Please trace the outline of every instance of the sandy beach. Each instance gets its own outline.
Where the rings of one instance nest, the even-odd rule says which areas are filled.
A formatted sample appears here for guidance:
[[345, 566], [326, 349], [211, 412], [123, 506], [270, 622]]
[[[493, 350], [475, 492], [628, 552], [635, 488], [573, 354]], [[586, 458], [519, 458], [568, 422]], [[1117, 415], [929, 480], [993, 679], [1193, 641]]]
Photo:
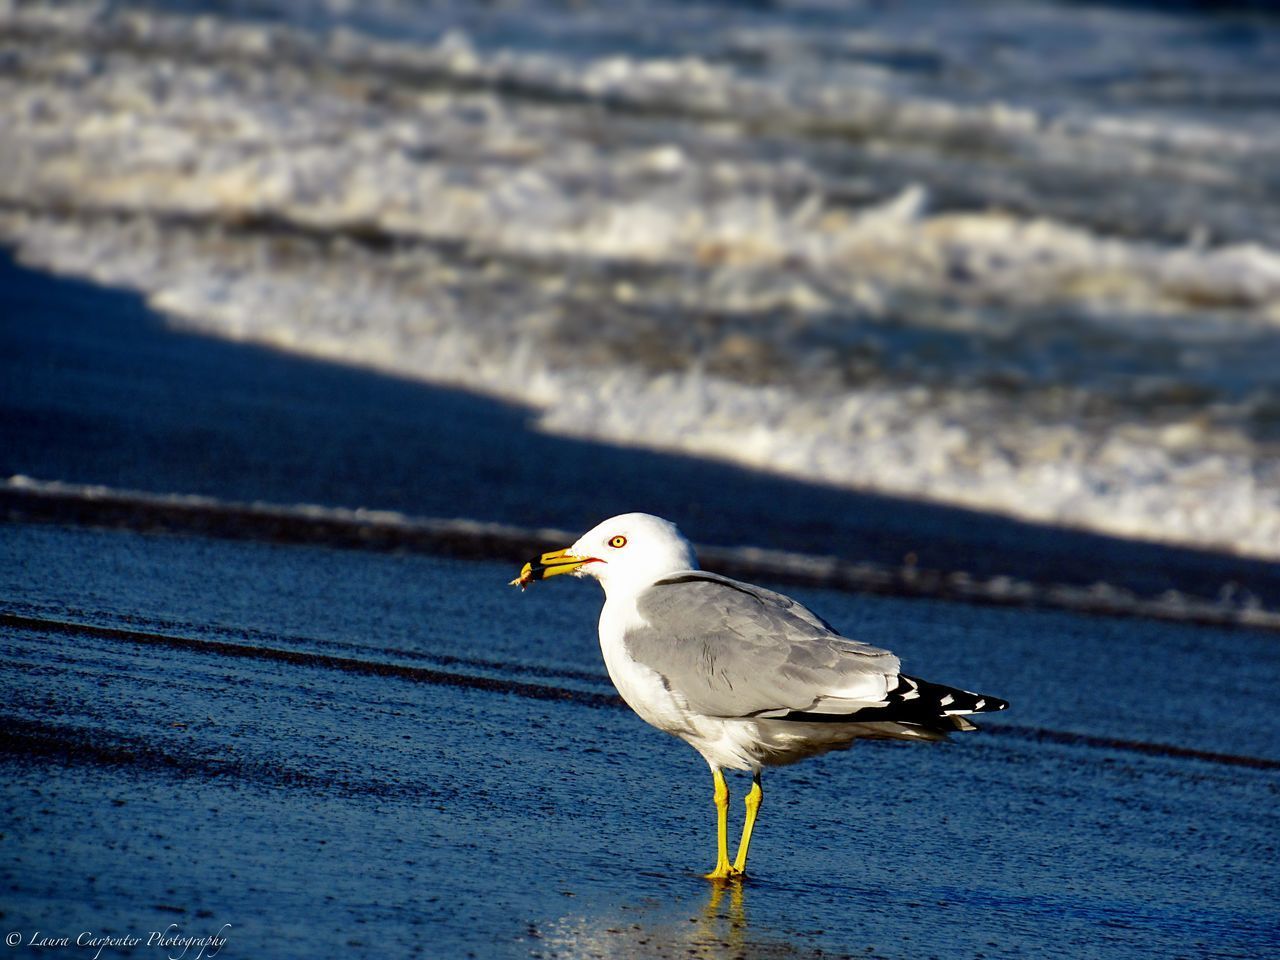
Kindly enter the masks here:
[[[872, 744], [770, 775], [752, 880], [728, 892], [700, 878], [712, 855], [710, 780], [697, 756], [619, 707], [600, 665], [592, 628], [600, 597], [590, 584], [551, 584], [520, 597], [504, 585], [510, 565], [47, 526], [4, 528], [5, 757], [4, 924], [21, 933], [142, 935], [174, 925], [186, 936], [225, 935], [224, 956], [293, 957], [303, 953], [445, 957], [1152, 956], [1265, 957], [1278, 951], [1275, 799], [1280, 767], [1274, 732], [1252, 715], [1215, 705], [1264, 698], [1280, 667], [1273, 636], [805, 590], [800, 597], [852, 633], [896, 648], [910, 667], [1009, 696], [1016, 710], [945, 746]], [[159, 956], [144, 945], [110, 955]]]
[[[698, 759], [621, 708], [603, 672], [593, 631], [599, 592], [587, 584], [548, 584], [522, 596], [505, 585], [520, 557], [468, 562], [390, 552], [236, 539], [12, 521], [1, 527], [6, 728], [4, 923], [20, 935], [139, 937], [110, 955], [159, 956], [147, 936], [226, 937], [220, 956], [290, 957], [305, 953], [490, 957], [723, 956], [1260, 957], [1279, 951], [1273, 810], [1280, 769], [1274, 724], [1239, 704], [1264, 703], [1280, 669], [1272, 633], [789, 588], [851, 634], [891, 647], [931, 677], [999, 692], [1016, 706], [982, 732], [938, 748], [875, 744], [772, 775], [755, 876], [743, 889], [717, 892], [698, 876], [710, 854], [709, 778]], [[955, 550], [998, 571], [1034, 554], [1051, 577], [1070, 577], [1082, 537], [961, 513], [907, 509], [700, 462], [557, 440], [529, 432], [518, 408], [168, 331], [132, 297], [6, 267], [5, 284], [6, 470], [132, 489], [183, 490], [234, 499], [366, 505], [572, 526], [645, 488], [653, 508], [685, 515], [704, 538], [823, 547], [822, 532], [802, 519], [827, 508], [845, 551]], [[1117, 541], [1107, 576], [1145, 590], [1160, 577], [1203, 592], [1240, 561]], [[1275, 583], [1272, 566], [1252, 564], [1257, 590]], [[982, 538], [1025, 551], [978, 550]], [[29, 943], [13, 955], [47, 956]]]

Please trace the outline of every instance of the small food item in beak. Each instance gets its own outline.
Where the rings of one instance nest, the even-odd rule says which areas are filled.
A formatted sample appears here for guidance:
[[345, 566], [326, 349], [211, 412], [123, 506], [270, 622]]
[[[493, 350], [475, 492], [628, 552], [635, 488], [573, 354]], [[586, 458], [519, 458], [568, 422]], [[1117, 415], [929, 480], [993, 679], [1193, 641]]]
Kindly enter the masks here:
[[522, 568], [518, 577], [510, 581], [509, 585], [518, 585], [523, 592], [535, 578], [533, 574], [533, 561], [525, 563]]

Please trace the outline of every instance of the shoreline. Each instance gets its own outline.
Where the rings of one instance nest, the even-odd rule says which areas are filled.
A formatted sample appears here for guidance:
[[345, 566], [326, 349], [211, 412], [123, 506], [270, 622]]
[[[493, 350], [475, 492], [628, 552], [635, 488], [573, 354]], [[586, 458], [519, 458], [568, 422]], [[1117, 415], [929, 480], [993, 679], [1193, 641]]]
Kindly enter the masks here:
[[1041, 525], [974, 511], [802, 482], [708, 460], [548, 435], [534, 428], [532, 411], [484, 397], [172, 328], [136, 294], [21, 267], [6, 253], [0, 262], [0, 475], [35, 481], [9, 480], [0, 492], [9, 518], [182, 529], [216, 535], [376, 545], [498, 558], [535, 552], [548, 542], [612, 514], [640, 510], [673, 518], [702, 549], [705, 564], [732, 575], [884, 593], [1257, 626], [1273, 629], [1280, 602], [1280, 563]]
[[[202, 496], [167, 495], [34, 480], [23, 477], [0, 481], [0, 522], [93, 527], [153, 534], [160, 533], [394, 553], [407, 552], [470, 560], [510, 561], [514, 570], [520, 557], [534, 555], [575, 538], [570, 530], [528, 528], [469, 520], [406, 516], [397, 512], [302, 505], [225, 502]], [[1280, 612], [1253, 607], [1239, 608], [1180, 595], [1144, 598], [1120, 588], [1020, 581], [1001, 576], [981, 581], [960, 570], [931, 570], [908, 564], [895, 567], [753, 547], [695, 544], [702, 567], [725, 575], [795, 586], [1006, 607], [1056, 609], [1098, 616], [1143, 618], [1184, 624], [1280, 631]]]

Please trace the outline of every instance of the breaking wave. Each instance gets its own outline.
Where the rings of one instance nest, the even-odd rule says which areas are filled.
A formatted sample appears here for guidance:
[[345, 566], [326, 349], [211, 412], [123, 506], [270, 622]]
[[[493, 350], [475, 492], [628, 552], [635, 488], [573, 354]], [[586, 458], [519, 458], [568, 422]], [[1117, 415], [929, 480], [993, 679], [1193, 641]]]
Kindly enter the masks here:
[[0, 9], [0, 236], [32, 263], [138, 289], [180, 326], [503, 396], [535, 406], [547, 431], [716, 457], [786, 474], [1125, 535], [1280, 557], [1280, 134], [1269, 120], [1280, 97], [1267, 81], [1280, 39], [1268, 22], [1118, 9], [1010, 3], [947, 19], [939, 3], [906, 3], [891, 9], [625, 3], [606, 11], [537, 3], [502, 10], [459, 5], [262, 3], [24, 4]]

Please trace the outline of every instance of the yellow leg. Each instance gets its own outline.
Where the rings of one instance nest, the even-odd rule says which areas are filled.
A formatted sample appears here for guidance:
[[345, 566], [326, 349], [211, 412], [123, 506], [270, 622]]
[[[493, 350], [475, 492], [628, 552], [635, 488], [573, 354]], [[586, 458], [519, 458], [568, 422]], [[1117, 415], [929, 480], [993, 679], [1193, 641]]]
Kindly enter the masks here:
[[728, 858], [727, 849], [727, 818], [729, 799], [729, 792], [722, 773], [719, 769], [713, 769], [714, 792], [713, 798], [717, 811], [717, 860], [715, 868], [704, 877], [713, 880], [723, 880], [738, 875]]
[[753, 830], [762, 798], [761, 777], [760, 772], [756, 771], [753, 777], [752, 785], [748, 794], [745, 799], [746, 815], [737, 855], [733, 865], [733, 871], [738, 875], [745, 875], [748, 850]]

